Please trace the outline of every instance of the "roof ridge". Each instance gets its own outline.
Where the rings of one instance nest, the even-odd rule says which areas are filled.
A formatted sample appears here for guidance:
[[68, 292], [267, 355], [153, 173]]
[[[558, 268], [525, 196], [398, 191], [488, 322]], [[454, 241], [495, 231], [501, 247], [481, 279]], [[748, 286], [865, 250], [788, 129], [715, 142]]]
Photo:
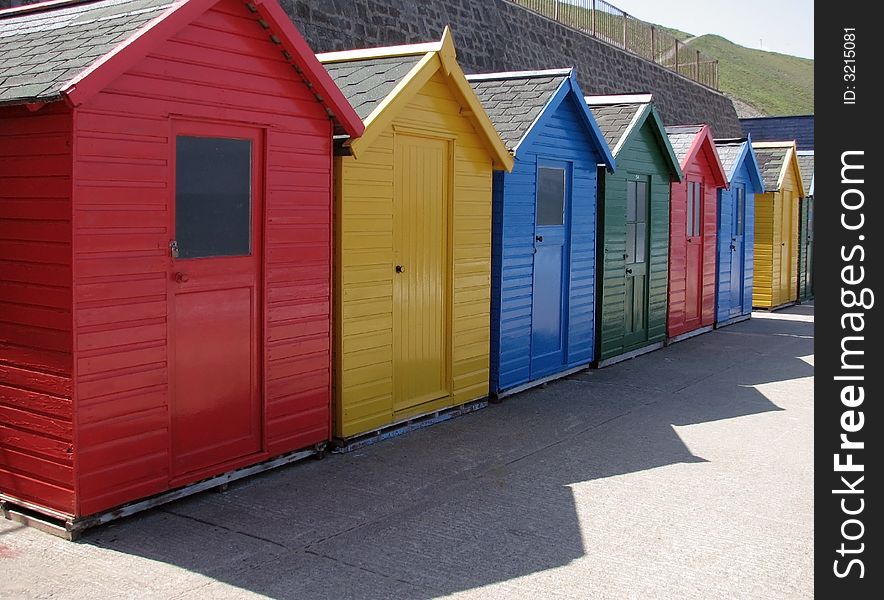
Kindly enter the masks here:
[[343, 62], [351, 62], [363, 60], [400, 57], [424, 55], [428, 53], [441, 51], [443, 44], [439, 41], [372, 48], [363, 48], [320, 53], [316, 54], [316, 58], [322, 63]]
[[471, 74], [466, 75], [467, 80], [472, 81], [501, 80], [541, 77], [562, 76], [569, 76], [573, 71], [572, 67], [541, 70], [514, 71], [489, 73]]
[[2, 9], [0, 9], [0, 18], [22, 15], [47, 11], [72, 5], [97, 2], [102, 0], [44, 0], [44, 1]]
[[653, 102], [653, 94], [645, 92], [638, 92], [640, 93], [624, 94], [598, 95], [587, 95], [583, 98], [589, 105], [596, 106], [611, 106], [624, 105], [647, 104]]

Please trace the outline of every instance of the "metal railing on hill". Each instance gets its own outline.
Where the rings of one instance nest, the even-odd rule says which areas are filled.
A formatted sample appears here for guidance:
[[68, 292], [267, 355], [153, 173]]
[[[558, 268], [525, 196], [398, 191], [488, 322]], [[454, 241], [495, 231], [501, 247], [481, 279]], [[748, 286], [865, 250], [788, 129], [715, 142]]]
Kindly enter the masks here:
[[513, 3], [597, 38], [662, 66], [699, 83], [717, 90], [719, 89], [719, 61], [691, 48], [668, 30], [638, 19], [603, 0], [508, 0]]

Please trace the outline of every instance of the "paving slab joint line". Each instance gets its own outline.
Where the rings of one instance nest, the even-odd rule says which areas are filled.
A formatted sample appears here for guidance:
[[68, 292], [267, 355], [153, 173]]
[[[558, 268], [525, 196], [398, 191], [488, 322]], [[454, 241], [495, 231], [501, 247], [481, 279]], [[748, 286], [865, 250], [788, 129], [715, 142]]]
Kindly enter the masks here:
[[273, 545], [288, 551], [293, 551], [298, 548], [291, 548], [279, 542], [253, 534], [200, 518], [185, 514], [176, 512], [167, 508], [157, 507], [160, 511], [177, 517], [189, 520], [202, 524], [221, 529], [225, 531], [247, 537]]
[[441, 594], [443, 590], [428, 588], [411, 581], [404, 579], [385, 573], [354, 563], [310, 549], [305, 549], [304, 552], [310, 555], [329, 560], [333, 562], [342, 564], [362, 571], [401, 583], [420, 589], [427, 590]]

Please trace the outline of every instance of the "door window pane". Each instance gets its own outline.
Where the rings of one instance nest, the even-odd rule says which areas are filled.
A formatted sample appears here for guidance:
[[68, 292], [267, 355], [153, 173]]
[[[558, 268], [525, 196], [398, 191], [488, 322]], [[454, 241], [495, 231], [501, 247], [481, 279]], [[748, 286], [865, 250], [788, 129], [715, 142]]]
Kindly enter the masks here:
[[735, 188], [736, 198], [736, 208], [735, 206], [736, 213], [734, 221], [735, 223], [735, 228], [734, 235], [738, 236], [742, 236], [744, 232], [745, 199], [745, 188], [741, 187]]
[[560, 168], [542, 167], [538, 170], [537, 199], [537, 209], [536, 224], [541, 226], [548, 225], [562, 225], [564, 221], [565, 187], [565, 170]]
[[642, 263], [646, 262], [646, 228], [647, 226], [645, 222], [634, 224], [635, 231], [634, 260], [635, 263]]
[[637, 202], [635, 216], [635, 220], [641, 222], [647, 221], [648, 189], [648, 183], [645, 181], [638, 181], [636, 187]]
[[694, 211], [693, 207], [694, 199], [694, 183], [688, 181], [687, 188], [686, 224], [686, 236], [691, 238], [694, 226], [693, 222], [694, 216]]
[[693, 237], [701, 235], [702, 213], [701, 215], [702, 201], [702, 185], [697, 182], [688, 182], [687, 186], [686, 229], [686, 237]]
[[626, 218], [627, 223], [636, 221], [637, 211], [638, 186], [640, 182], [632, 181], [627, 181], [627, 195]]
[[252, 149], [250, 140], [179, 136], [176, 140], [176, 237], [180, 258], [193, 258], [247, 255], [251, 254], [251, 163]]

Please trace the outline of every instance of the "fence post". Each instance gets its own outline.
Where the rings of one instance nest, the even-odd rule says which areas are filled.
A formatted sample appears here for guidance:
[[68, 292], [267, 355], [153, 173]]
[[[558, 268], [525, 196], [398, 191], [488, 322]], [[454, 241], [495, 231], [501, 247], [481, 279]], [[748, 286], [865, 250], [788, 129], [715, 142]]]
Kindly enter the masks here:
[[623, 25], [623, 48], [628, 50], [627, 41], [627, 33], [628, 15], [624, 12], [622, 13]]
[[701, 81], [700, 74], [700, 57], [701, 55], [699, 50], [697, 50], [696, 53], [696, 79], [699, 83]]
[[555, 0], [554, 17], [554, 18], [557, 22], [559, 19], [559, 4], [560, 4], [559, 0]]
[[673, 38], [675, 39], [675, 45], [674, 60], [675, 72], [679, 74], [679, 42], [677, 38]]
[[596, 0], [592, 0], [591, 17], [591, 28], [593, 36], [597, 35], [596, 34]]
[[657, 62], [656, 51], [656, 47], [655, 28], [653, 25], [651, 28], [651, 60], [656, 63]]

